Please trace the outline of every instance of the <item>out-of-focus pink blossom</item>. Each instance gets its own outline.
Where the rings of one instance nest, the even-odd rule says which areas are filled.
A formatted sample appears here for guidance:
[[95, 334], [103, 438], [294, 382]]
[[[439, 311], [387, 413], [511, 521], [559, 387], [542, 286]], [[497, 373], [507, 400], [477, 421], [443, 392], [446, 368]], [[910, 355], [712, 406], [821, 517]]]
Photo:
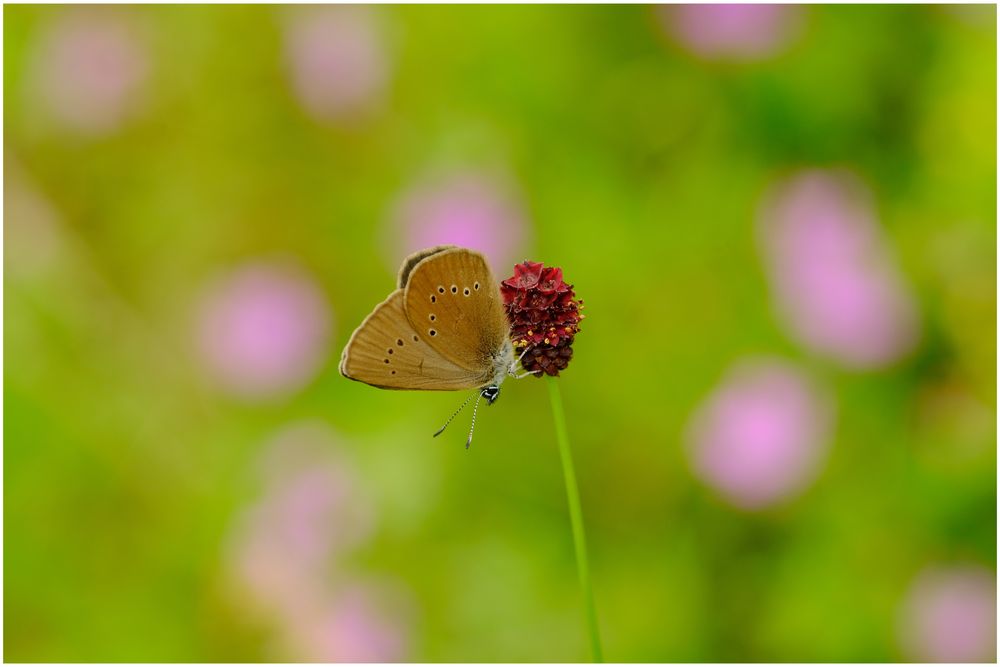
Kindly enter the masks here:
[[335, 555], [355, 546], [370, 532], [373, 515], [369, 504], [356, 483], [357, 472], [339, 453], [336, 438], [325, 425], [310, 422], [291, 426], [277, 435], [265, 450], [262, 461], [266, 467], [263, 494], [239, 519], [232, 550], [235, 572], [253, 597], [270, 606], [289, 612], [306, 604], [303, 594], [325, 579]]
[[400, 258], [420, 249], [442, 244], [452, 244], [478, 250], [487, 255], [493, 267], [506, 267], [524, 258], [527, 227], [522, 209], [509, 191], [496, 181], [478, 173], [462, 173], [446, 179], [424, 184], [407, 193], [398, 207], [391, 222], [389, 255], [394, 266], [398, 266]]
[[317, 421], [307, 421], [288, 426], [275, 437], [261, 457], [261, 472], [274, 509], [282, 524], [281, 531], [288, 538], [282, 541], [286, 548], [295, 549], [307, 556], [303, 566], [330, 558], [331, 554], [355, 547], [369, 536], [373, 528], [373, 513], [370, 500], [365, 493], [357, 471], [342, 453], [338, 438], [325, 423]]
[[236, 569], [245, 586], [254, 597], [268, 606], [284, 610], [297, 609], [305, 604], [303, 594], [328, 575], [334, 556], [357, 544], [358, 538], [367, 533], [371, 512], [352, 492], [350, 478], [344, 469], [328, 464], [315, 470], [302, 470], [279, 485], [266, 491], [266, 495], [248, 509], [242, 518], [237, 540]]
[[89, 135], [103, 135], [117, 130], [138, 108], [148, 69], [145, 50], [129, 24], [121, 17], [106, 9], [72, 9], [45, 28], [30, 70], [30, 84], [34, 85], [47, 113], [70, 130]]
[[693, 53], [703, 58], [713, 60], [750, 61], [763, 59], [774, 55], [783, 49], [798, 33], [802, 19], [803, 8], [795, 5], [749, 4], [683, 4], [658, 7], [660, 18], [667, 32], [682, 45]]
[[353, 119], [368, 113], [382, 101], [389, 78], [389, 61], [376, 17], [371, 7], [345, 6], [312, 6], [295, 8], [288, 18], [285, 33], [285, 46], [293, 89], [303, 107], [316, 118], [323, 121]]
[[919, 575], [912, 585], [902, 607], [900, 619], [900, 640], [908, 658], [915, 661], [938, 662], [996, 662], [997, 622], [996, 580], [995, 574], [979, 566], [930, 567]]
[[274, 625], [278, 658], [305, 661], [395, 662], [404, 659], [407, 641], [404, 622], [409, 611], [402, 591], [384, 582], [376, 585], [366, 581], [347, 580], [338, 570], [337, 562], [371, 534], [374, 513], [370, 498], [365, 495], [359, 473], [340, 452], [337, 438], [324, 423], [306, 421], [286, 428], [266, 447], [259, 461], [263, 480], [262, 496], [238, 517], [229, 545], [229, 563], [235, 583], [251, 604], [251, 609]]
[[331, 331], [331, 315], [321, 289], [300, 269], [293, 265], [262, 262], [243, 266], [209, 286], [202, 301], [197, 326], [199, 351], [207, 370], [219, 384], [234, 394], [248, 398], [268, 398], [297, 391], [315, 376], [326, 358]]
[[915, 347], [919, 328], [915, 305], [898, 272], [876, 220], [870, 197], [857, 181], [844, 174], [817, 171], [800, 174], [777, 188], [765, 201], [759, 219], [760, 241], [778, 316], [799, 343], [852, 369], [879, 368], [897, 360]]
[[390, 607], [386, 600], [379, 600], [371, 586], [355, 584], [333, 595], [325, 606], [314, 614], [302, 617], [289, 629], [289, 642], [297, 660], [313, 662], [349, 662], [356, 663], [379, 662], [398, 662], [404, 659], [407, 640], [405, 629], [401, 621], [401, 610], [397, 604]]
[[721, 384], [698, 410], [691, 422], [688, 433], [689, 449], [696, 475], [736, 506], [746, 509], [757, 509], [779, 502], [797, 493], [814, 480], [825, 456], [832, 426], [832, 406], [803, 373], [791, 365], [775, 360], [753, 360], [743, 362], [730, 371]]

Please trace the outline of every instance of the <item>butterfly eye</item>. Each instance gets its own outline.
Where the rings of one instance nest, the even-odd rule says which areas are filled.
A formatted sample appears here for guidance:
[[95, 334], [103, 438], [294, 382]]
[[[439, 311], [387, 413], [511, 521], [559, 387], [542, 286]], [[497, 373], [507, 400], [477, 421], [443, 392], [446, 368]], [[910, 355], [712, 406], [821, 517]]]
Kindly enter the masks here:
[[471, 293], [468, 287], [466, 287], [463, 292], [464, 294], [464, 296], [468, 297]]
[[451, 288], [451, 292], [454, 294], [456, 294], [458, 290], [457, 286], [456, 285], [452, 285]]

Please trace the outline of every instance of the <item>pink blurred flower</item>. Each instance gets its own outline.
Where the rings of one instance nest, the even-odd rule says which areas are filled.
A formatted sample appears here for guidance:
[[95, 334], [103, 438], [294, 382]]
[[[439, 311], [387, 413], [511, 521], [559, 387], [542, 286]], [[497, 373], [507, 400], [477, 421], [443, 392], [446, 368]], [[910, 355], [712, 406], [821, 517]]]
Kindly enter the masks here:
[[252, 611], [271, 621], [281, 658], [305, 661], [391, 662], [404, 659], [407, 641], [404, 622], [410, 610], [402, 590], [388, 584], [344, 579], [336, 563], [372, 535], [374, 509], [358, 473], [340, 450], [336, 435], [322, 422], [301, 422], [284, 429], [267, 446], [259, 460], [264, 486], [261, 498], [238, 516], [229, 542], [228, 559], [232, 578], [249, 600]]
[[342, 453], [338, 438], [326, 424], [320, 421], [304, 421], [287, 426], [270, 443], [260, 458], [261, 471], [277, 521], [274, 525], [282, 532], [284, 548], [294, 549], [307, 557], [302, 566], [307, 569], [308, 563], [326, 560], [332, 553], [355, 547], [370, 535], [373, 528], [373, 513], [370, 500], [363, 491], [358, 472]]
[[452, 244], [479, 250], [487, 256], [495, 270], [508, 266], [524, 257], [527, 227], [521, 207], [505, 187], [482, 174], [464, 173], [417, 187], [404, 196], [391, 221], [389, 256], [391, 265], [397, 266], [401, 257], [420, 249], [441, 244]]
[[208, 287], [202, 300], [197, 327], [199, 351], [207, 370], [217, 382], [234, 394], [249, 398], [268, 398], [293, 392], [305, 385], [319, 370], [326, 358], [331, 331], [331, 315], [321, 289], [300, 269], [291, 265], [260, 262], [243, 266]]
[[371, 533], [374, 517], [370, 502], [359, 489], [357, 473], [339, 452], [336, 436], [322, 423], [305, 422], [287, 427], [268, 444], [260, 460], [265, 468], [263, 496], [239, 517], [231, 544], [234, 571], [244, 587], [262, 604], [289, 613], [308, 605], [317, 582], [325, 582], [335, 556], [357, 546]]
[[295, 8], [287, 21], [285, 33], [285, 46], [293, 89], [303, 107], [318, 120], [341, 120], [364, 115], [381, 101], [388, 83], [389, 65], [380, 30], [372, 8], [344, 5], [340, 6], [315, 6]]
[[662, 6], [658, 8], [664, 28], [681, 44], [696, 55], [708, 59], [743, 61], [760, 60], [774, 55], [785, 47], [796, 35], [800, 27], [803, 8], [795, 5], [749, 4], [684, 4]]
[[719, 387], [697, 411], [690, 424], [688, 434], [689, 451], [696, 475], [735, 505], [744, 509], [758, 509], [781, 501], [800, 491], [814, 479], [825, 456], [832, 425], [832, 408], [807, 378], [793, 366], [776, 360], [755, 360], [741, 363], [730, 371]]
[[29, 75], [47, 112], [55, 119], [71, 130], [90, 135], [103, 135], [117, 130], [136, 110], [148, 70], [145, 51], [128, 23], [107, 9], [87, 10], [75, 8], [48, 25], [42, 37]]
[[902, 608], [900, 618], [900, 640], [909, 659], [930, 662], [996, 662], [997, 603], [995, 574], [979, 566], [930, 567], [919, 575], [912, 585]]
[[296, 660], [312, 662], [345, 662], [360, 663], [375, 662], [386, 663], [403, 661], [408, 637], [402, 622], [403, 611], [396, 595], [396, 604], [389, 605], [390, 599], [379, 599], [372, 587], [355, 584], [331, 596], [325, 606], [314, 613], [297, 619], [289, 628], [288, 642]]
[[266, 606], [284, 610], [296, 609], [301, 606], [303, 592], [315, 587], [315, 581], [324, 579], [335, 555], [355, 543], [365, 527], [361, 522], [369, 521], [370, 513], [364, 506], [353, 506], [349, 479], [342, 469], [330, 466], [313, 471], [303, 470], [276, 488], [268, 489], [265, 496], [247, 510], [241, 521], [236, 559], [236, 570], [248, 591]]
[[779, 318], [798, 342], [853, 369], [879, 368], [897, 360], [914, 348], [918, 335], [917, 310], [894, 264], [875, 217], [869, 195], [853, 179], [841, 174], [816, 171], [803, 173], [778, 187], [765, 201], [759, 221], [762, 250]]

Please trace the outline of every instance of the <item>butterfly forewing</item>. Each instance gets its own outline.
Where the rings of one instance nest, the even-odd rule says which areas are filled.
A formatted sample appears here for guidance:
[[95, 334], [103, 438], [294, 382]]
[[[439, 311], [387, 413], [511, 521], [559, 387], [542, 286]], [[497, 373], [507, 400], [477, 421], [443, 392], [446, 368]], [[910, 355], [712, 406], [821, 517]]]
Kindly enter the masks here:
[[495, 372], [492, 356], [502, 349], [508, 335], [508, 325], [498, 286], [484, 257], [476, 252], [457, 247], [434, 252], [417, 263], [409, 273], [405, 289], [405, 311], [410, 323], [422, 340], [446, 359], [463, 368], [488, 378]]
[[479, 387], [485, 380], [484, 375], [458, 365], [444, 357], [423, 339], [410, 325], [403, 308], [404, 296], [403, 290], [396, 290], [370, 314], [355, 332], [343, 352], [340, 367], [341, 373], [348, 378], [381, 388], [420, 390], [455, 390]]

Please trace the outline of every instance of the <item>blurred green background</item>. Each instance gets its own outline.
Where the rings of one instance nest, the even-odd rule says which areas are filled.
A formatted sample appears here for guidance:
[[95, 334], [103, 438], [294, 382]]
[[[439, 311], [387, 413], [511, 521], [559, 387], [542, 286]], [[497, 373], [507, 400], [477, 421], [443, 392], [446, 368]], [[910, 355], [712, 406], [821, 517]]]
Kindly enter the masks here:
[[561, 266], [587, 307], [573, 362], [561, 378], [588, 531], [594, 589], [607, 657], [611, 661], [789, 661], [995, 660], [996, 466], [996, 17], [995, 6], [549, 7], [9, 6], [4, 7], [4, 415], [4, 659], [14, 661], [575, 661], [589, 658], [562, 481], [545, 387], [533, 378], [506, 384], [498, 404], [480, 411], [474, 447], [463, 450], [465, 415], [440, 439], [430, 437], [465, 395], [386, 392], [347, 381], [336, 372], [340, 351], [357, 324], [391, 289], [401, 257], [419, 246], [452, 241], [487, 251], [499, 280], [524, 258]]

